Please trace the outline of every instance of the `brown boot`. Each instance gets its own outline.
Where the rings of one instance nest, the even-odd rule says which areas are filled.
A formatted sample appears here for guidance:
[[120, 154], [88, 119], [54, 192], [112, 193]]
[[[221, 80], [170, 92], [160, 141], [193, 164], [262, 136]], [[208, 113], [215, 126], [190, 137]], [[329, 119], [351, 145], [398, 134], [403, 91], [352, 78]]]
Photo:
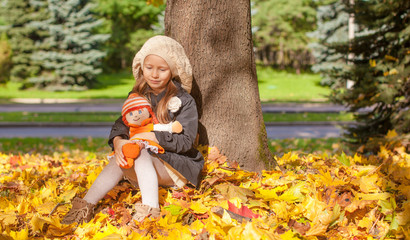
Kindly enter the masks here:
[[94, 208], [95, 204], [88, 203], [88, 202], [80, 198], [77, 197], [72, 200], [72, 207], [68, 213], [66, 214], [61, 222], [63, 224], [71, 224], [75, 222], [79, 224], [83, 223], [84, 222], [88, 222], [93, 218], [94, 212]]
[[135, 206], [135, 210], [136, 210], [135, 214], [133, 215], [133, 219], [139, 222], [142, 222], [144, 219], [149, 218], [159, 218], [160, 216], [160, 208], [153, 208], [147, 205], [145, 205], [141, 203], [137, 203]]

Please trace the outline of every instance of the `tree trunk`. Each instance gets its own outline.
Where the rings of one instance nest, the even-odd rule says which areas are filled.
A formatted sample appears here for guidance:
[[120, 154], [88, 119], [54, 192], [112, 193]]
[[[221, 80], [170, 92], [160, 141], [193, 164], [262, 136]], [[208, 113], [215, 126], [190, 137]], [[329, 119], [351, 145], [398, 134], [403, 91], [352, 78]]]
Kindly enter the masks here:
[[276, 162], [272, 159], [268, 146], [266, 132], [261, 110], [253, 49], [251, 30], [250, 0], [228, 1], [211, 0], [207, 1], [195, 0], [167, 0], [165, 15], [165, 34], [179, 41], [183, 46], [193, 67], [194, 80], [192, 94], [197, 102], [200, 120], [200, 143], [216, 147], [231, 160], [235, 160], [241, 165], [243, 169], [255, 171], [273, 167]]

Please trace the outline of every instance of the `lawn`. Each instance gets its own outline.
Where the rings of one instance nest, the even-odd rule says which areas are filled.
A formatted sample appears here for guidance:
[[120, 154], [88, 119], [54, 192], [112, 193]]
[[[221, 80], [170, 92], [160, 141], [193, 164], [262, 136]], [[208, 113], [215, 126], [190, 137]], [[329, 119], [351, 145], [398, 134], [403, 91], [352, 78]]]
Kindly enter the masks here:
[[[28, 137], [26, 138], [0, 138], [0, 153], [20, 155], [18, 154], [35, 154], [52, 155], [52, 153], [56, 151], [61, 152], [83, 151], [95, 153], [99, 156], [105, 156], [110, 153], [111, 150], [107, 144], [107, 138], [78, 138], [72, 137], [50, 138], [38, 138]], [[327, 139], [285, 139], [269, 140], [269, 148], [274, 155], [282, 155], [287, 152], [294, 151], [301, 153], [317, 153], [319, 154], [326, 153], [330, 155], [344, 151], [344, 152], [349, 151], [343, 147], [343, 145], [338, 138], [329, 138]]]
[[[271, 101], [282, 102], [322, 102], [327, 101], [325, 95], [329, 94], [329, 89], [319, 85], [320, 77], [318, 74], [304, 73], [298, 75], [294, 73], [290, 73], [285, 71], [278, 71], [270, 68], [262, 67], [257, 67], [258, 80], [260, 96], [263, 102]], [[103, 74], [98, 77], [99, 83], [92, 90], [77, 92], [52, 92], [36, 90], [19, 90], [21, 84], [14, 82], [10, 82], [4, 86], [0, 86], [1, 95], [0, 100], [5, 101], [16, 98], [38, 98], [45, 99], [50, 98], [67, 99], [90, 99], [115, 98], [124, 99], [132, 88], [134, 81], [131, 73], [127, 71], [110, 74]]]
[[330, 93], [330, 89], [319, 84], [321, 79], [319, 74], [305, 73], [297, 74], [284, 71], [278, 71], [271, 68], [261, 67], [257, 67], [258, 81], [260, 96], [262, 102], [269, 102], [273, 101], [278, 102], [324, 102], [328, 101], [326, 96]]
[[64, 98], [73, 99], [93, 99], [114, 98], [118, 98], [122, 99], [126, 98], [128, 93], [132, 88], [134, 82], [131, 72], [124, 72], [108, 74], [103, 74], [98, 77], [99, 82], [94, 88], [87, 91], [79, 91], [55, 92], [35, 90], [19, 90], [22, 84], [14, 82], [10, 82], [5, 86], [0, 87], [1, 94], [0, 99], [4, 100], [8, 99], [19, 98], [39, 98], [44, 99], [51, 98], [66, 99]]
[[[0, 115], [0, 122], [86, 122], [114, 122], [119, 116], [120, 112], [5, 112]], [[264, 113], [263, 116], [265, 122], [291, 122], [304, 121], [308, 122], [315, 121], [352, 121], [354, 116], [350, 113]]]

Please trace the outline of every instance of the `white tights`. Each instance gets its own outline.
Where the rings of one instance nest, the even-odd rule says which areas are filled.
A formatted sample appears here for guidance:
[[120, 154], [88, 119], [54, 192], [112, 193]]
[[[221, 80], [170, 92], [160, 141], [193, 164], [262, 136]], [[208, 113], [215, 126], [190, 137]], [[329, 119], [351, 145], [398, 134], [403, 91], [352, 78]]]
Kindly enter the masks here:
[[142, 198], [142, 204], [144, 204], [155, 208], [159, 208], [158, 185], [169, 186], [175, 185], [173, 181], [166, 170], [164, 164], [157, 158], [150, 155], [146, 149], [142, 149], [139, 157], [134, 162], [134, 166], [129, 169], [124, 169], [118, 166], [114, 158], [104, 168], [90, 188], [84, 198], [88, 203], [96, 204], [111, 190], [116, 186], [121, 179], [125, 176], [133, 182], [137, 183], [140, 189]]

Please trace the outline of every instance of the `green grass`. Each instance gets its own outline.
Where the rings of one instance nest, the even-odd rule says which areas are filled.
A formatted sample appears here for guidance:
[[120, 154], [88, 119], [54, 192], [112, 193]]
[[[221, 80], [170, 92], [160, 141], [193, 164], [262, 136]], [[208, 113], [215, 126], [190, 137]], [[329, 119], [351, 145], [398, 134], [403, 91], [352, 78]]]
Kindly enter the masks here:
[[351, 113], [296, 113], [285, 113], [287, 114], [279, 113], [275, 114], [271, 113], [264, 113], [263, 116], [265, 122], [290, 122], [305, 121], [309, 122], [316, 121], [353, 121], [353, 114]]
[[[271, 101], [282, 102], [320, 102], [327, 101], [325, 96], [331, 91], [327, 88], [319, 85], [320, 77], [318, 74], [303, 73], [299, 75], [283, 71], [278, 71], [271, 68], [257, 66], [257, 69], [260, 97], [263, 102]], [[9, 82], [4, 86], [0, 86], [1, 95], [0, 100], [6, 101], [7, 99], [20, 98], [36, 98], [45, 99], [49, 98], [66, 99], [104, 99], [108, 98], [113, 99], [124, 99], [132, 88], [134, 81], [132, 74], [128, 71], [110, 74], [103, 74], [98, 77], [99, 84], [92, 89], [87, 91], [77, 92], [54, 92], [35, 90], [19, 90], [21, 84], [14, 82]]]
[[342, 152], [349, 153], [349, 149], [346, 147], [344, 145], [339, 138], [319, 138], [313, 139], [303, 138], [301, 139], [289, 139], [269, 140], [269, 148], [274, 155], [281, 156], [285, 153], [292, 151], [297, 151], [298, 153], [305, 154], [314, 153], [319, 154], [323, 154], [325, 153], [329, 155], [338, 154]]
[[73, 91], [57, 92], [34, 90], [19, 90], [21, 83], [12, 82], [6, 83], [8, 84], [4, 86], [0, 86], [0, 90], [2, 93], [0, 99], [25, 98], [39, 98], [44, 99], [48, 98], [67, 99], [93, 99], [116, 98], [125, 99], [133, 87], [134, 81], [132, 74], [129, 72], [120, 72], [122, 73], [104, 74], [100, 75], [98, 78], [99, 83], [93, 89], [86, 91], [79, 91], [77, 92]]
[[25, 153], [34, 154], [53, 155], [54, 152], [61, 152], [82, 151], [93, 152], [97, 154], [105, 155], [111, 151], [110, 147], [107, 144], [107, 138], [75, 138], [71, 137], [53, 138], [32, 138], [28, 137], [26, 138], [0, 138], [0, 152], [8, 154], [27, 154]]
[[[0, 122], [114, 122], [119, 117], [120, 113], [106, 112], [5, 112], [0, 115]], [[350, 113], [340, 113], [342, 114], [334, 113], [290, 113], [286, 114], [278, 113], [264, 113], [263, 116], [265, 122], [284, 122], [307, 121], [352, 121], [354, 116]]]
[[116, 113], [108, 112], [8, 112], [0, 114], [0, 122], [113, 122], [120, 116], [120, 112]]
[[297, 74], [284, 71], [278, 71], [271, 68], [257, 66], [257, 68], [260, 97], [262, 102], [273, 102], [271, 101], [280, 102], [326, 102], [327, 100], [326, 95], [330, 94], [330, 89], [319, 84], [321, 79], [319, 74], [305, 73]]
[[[81, 138], [63, 137], [61, 138], [0, 138], [0, 152], [8, 154], [35, 154], [52, 155], [56, 152], [77, 153], [80, 151], [92, 152], [99, 156], [104, 156], [111, 152], [110, 148], [107, 144], [107, 138]], [[300, 153], [325, 153], [330, 154], [339, 153], [344, 150], [339, 138], [329, 138], [327, 139], [291, 139], [269, 140], [270, 149], [274, 155], [282, 155], [288, 152], [297, 150]]]

